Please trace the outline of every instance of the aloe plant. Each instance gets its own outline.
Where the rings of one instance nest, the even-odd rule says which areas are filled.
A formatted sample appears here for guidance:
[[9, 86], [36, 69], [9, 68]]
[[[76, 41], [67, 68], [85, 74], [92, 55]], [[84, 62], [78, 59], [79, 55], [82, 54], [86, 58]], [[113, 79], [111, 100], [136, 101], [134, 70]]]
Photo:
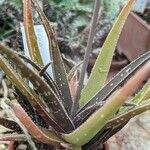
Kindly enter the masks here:
[[[150, 104], [148, 100], [150, 97], [150, 86], [149, 81], [138, 94], [143, 96], [135, 96], [130, 102], [134, 104], [132, 109], [125, 106], [124, 105], [127, 99], [135, 93], [137, 89], [140, 89], [143, 84], [143, 82], [148, 80], [150, 73], [150, 52], [144, 54], [129, 64], [110, 81], [105, 83], [112, 59], [118, 38], [124, 23], [132, 7], [134, 0], [129, 0], [125, 7], [124, 7], [109, 34], [101, 50], [87, 84], [83, 87], [83, 82], [85, 71], [81, 71], [80, 78], [80, 84], [78, 84], [77, 71], [77, 65], [73, 68], [67, 77], [53, 28], [41, 9], [36, 0], [23, 0], [24, 10], [24, 22], [28, 46], [32, 60], [18, 53], [17, 53], [0, 42], [0, 66], [14, 86], [16, 93], [16, 99], [12, 101], [8, 100], [7, 88], [4, 84], [4, 96], [1, 100], [1, 107], [12, 112], [14, 121], [4, 118], [0, 118], [0, 124], [10, 129], [17, 134], [12, 135], [8, 134], [3, 135], [0, 140], [19, 141], [17, 140], [28, 141], [32, 148], [36, 149], [37, 142], [46, 144], [52, 149], [71, 149], [75, 150], [86, 149], [99, 149], [107, 140], [109, 138], [126, 125], [126, 124], [132, 117], [150, 109]], [[32, 19], [32, 10], [31, 3], [38, 13], [47, 34], [49, 45], [50, 55], [52, 62], [44, 67], [39, 50], [38, 43], [34, 31]], [[89, 41], [88, 46], [83, 64], [83, 69], [86, 70], [88, 57], [91, 50], [89, 44], [93, 38], [92, 33], [89, 35]], [[46, 71], [49, 65], [52, 65], [54, 78], [52, 79]], [[94, 32], [92, 24], [90, 32]], [[93, 20], [95, 20], [97, 15], [93, 15]], [[95, 0], [95, 4], [98, 4], [99, 0]], [[99, 7], [95, 5], [95, 10]], [[29, 64], [33, 67], [30, 67], [26, 64]]]

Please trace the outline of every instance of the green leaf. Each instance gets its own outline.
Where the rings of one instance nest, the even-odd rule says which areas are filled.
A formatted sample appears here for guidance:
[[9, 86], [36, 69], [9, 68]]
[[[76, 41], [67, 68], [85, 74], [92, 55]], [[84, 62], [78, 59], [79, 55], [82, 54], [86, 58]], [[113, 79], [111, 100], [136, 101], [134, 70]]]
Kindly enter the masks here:
[[[90, 101], [78, 110], [77, 114], [79, 115], [82, 111], [86, 111], [87, 108], [92, 107], [94, 111], [94, 106], [99, 105], [99, 106], [106, 101], [106, 100], [116, 89], [121, 84], [134, 73], [135, 73], [135, 71], [140, 68], [138, 67], [140, 67], [146, 62], [150, 59], [150, 51], [148, 51], [148, 52], [144, 54], [135, 60], [133, 61], [123, 69], [114, 77], [95, 95]], [[79, 117], [82, 119], [84, 118]]]
[[81, 14], [80, 16], [76, 17], [75, 21], [74, 19], [72, 23], [72, 28], [74, 28], [74, 29], [87, 26], [88, 23], [90, 22], [89, 17]]
[[12, 5], [18, 9], [19, 10], [23, 9], [22, 8], [22, 1], [20, 0], [10, 0], [12, 1], [8, 0], [1, 0], [0, 3], [0, 4], [4, 2], [8, 3]]
[[[115, 126], [114, 127], [118, 125], [120, 122], [120, 124], [125, 121], [128, 121], [135, 116], [140, 114], [146, 111], [150, 110], [150, 102], [149, 100], [145, 102], [139, 106], [136, 107], [132, 109], [127, 112], [124, 113], [117, 116], [116, 116], [107, 122], [107, 123], [104, 128], [110, 128], [111, 126]], [[150, 87], [149, 88], [150, 90]], [[150, 94], [150, 91], [149, 92]]]
[[52, 27], [45, 15], [38, 4], [36, 0], [32, 0], [33, 4], [39, 15], [44, 27], [48, 37], [50, 46], [50, 52], [52, 59], [52, 64], [54, 76], [54, 78], [61, 92], [62, 97], [62, 101], [67, 112], [68, 112], [69, 115], [71, 111], [72, 101], [71, 95], [68, 82], [66, 73], [65, 69], [59, 49], [55, 35]]
[[73, 119], [73, 121], [76, 127], [78, 127], [88, 119], [90, 115], [92, 115], [95, 111], [99, 109], [104, 105], [106, 101], [102, 101], [104, 102], [99, 103], [101, 102], [97, 103], [96, 103], [88, 107], [84, 108], [84, 110], [83, 110], [77, 114], [76, 115]]
[[111, 4], [109, 0], [103, 0], [103, 4], [104, 8], [106, 11], [106, 18], [108, 19], [112, 22], [115, 20], [120, 9], [120, 6], [123, 5], [123, 1], [125, 2], [126, 0], [125, 1], [123, 0], [119, 0], [111, 1]]
[[32, 59], [33, 60], [41, 65], [43, 65], [43, 61], [40, 53], [37, 41], [37, 39], [34, 29], [34, 25], [32, 19], [32, 13], [31, 4], [31, 0], [23, 0], [23, 4], [24, 12], [23, 11], [24, 17], [24, 24], [26, 36], [27, 43], [29, 51], [30, 56]]
[[105, 130], [101, 131], [97, 134], [96, 135], [93, 139], [92, 139], [85, 145], [82, 147], [85, 148], [87, 150], [91, 150], [92, 148], [96, 148], [95, 149], [101, 145], [103, 145], [103, 143], [104, 143], [112, 136], [124, 127], [127, 122], [123, 122], [125, 123], [119, 124], [114, 128], [109, 128]]
[[144, 86], [140, 92], [130, 101], [135, 104], [139, 104], [144, 101], [150, 98], [150, 79]]
[[[146, 62], [150, 59], [150, 52], [147, 52], [135, 60], [133, 61], [123, 69], [102, 88], [88, 103], [78, 110], [78, 111], [75, 117], [74, 116], [74, 121], [75, 125], [78, 124], [78, 126], [82, 123], [94, 112], [99, 108], [103, 106], [106, 103], [107, 99], [116, 89], [121, 84], [126, 80], [133, 74]], [[142, 93], [141, 96], [138, 94], [136, 99], [140, 97], [141, 98], [145, 98], [149, 96], [147, 95], [149, 94], [144, 94], [144, 88], [146, 91], [148, 87], [147, 83], [144, 87], [142, 91], [140, 92]], [[121, 108], [121, 110], [120, 111], [124, 109], [125, 110], [129, 110], [126, 108]], [[146, 92], [148, 93], [148, 91]]]
[[82, 106], [88, 102], [103, 86], [105, 83], [109, 70], [114, 52], [119, 36], [124, 24], [127, 17], [132, 7], [134, 0], [129, 0], [128, 4], [124, 7], [116, 21], [109, 34], [107, 37], [103, 46], [101, 49], [100, 53], [93, 68], [87, 84], [82, 91], [80, 101], [80, 106]]
[[131, 79], [122, 87], [109, 98], [105, 104], [92, 115], [81, 125], [79, 127], [69, 134], [64, 134], [62, 135], [65, 140], [70, 143], [75, 145], [79, 145], [80, 146], [85, 144], [91, 140], [100, 130], [102, 130], [105, 125], [110, 118], [117, 112], [119, 108], [125, 101], [128, 97], [134, 93], [134, 91], [138, 89], [145, 80], [149, 77], [150, 71], [150, 61], [148, 61]]
[[[148, 81], [144, 86], [136, 95], [136, 96], [133, 97], [130, 101], [131, 103], [137, 105], [150, 98], [150, 81]], [[130, 108], [126, 107], [122, 107], [121, 109], [120, 107], [119, 113], [127, 112]]]

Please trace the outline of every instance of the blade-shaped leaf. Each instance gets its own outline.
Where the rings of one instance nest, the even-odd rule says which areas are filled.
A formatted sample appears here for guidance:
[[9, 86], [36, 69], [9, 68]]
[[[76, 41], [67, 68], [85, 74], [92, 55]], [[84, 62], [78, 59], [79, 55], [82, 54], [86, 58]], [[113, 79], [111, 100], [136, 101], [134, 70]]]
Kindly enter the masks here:
[[98, 109], [99, 109], [104, 105], [105, 101], [100, 102], [102, 103], [95, 103], [95, 104], [85, 108], [85, 109], [76, 115], [73, 119], [73, 121], [76, 127], [78, 127], [89, 118], [90, 115]]
[[98, 92], [87, 104], [80, 109], [74, 119], [74, 121], [75, 125], [79, 125], [78, 126], [84, 122], [88, 117], [89, 116], [99, 108], [103, 106], [107, 99], [110, 95], [111, 94], [115, 91], [117, 87], [121, 84], [128, 78], [141, 66], [148, 60], [150, 59], [150, 52], [147, 52], [132, 62], [121, 71]]
[[[137, 96], [135, 96], [130, 100], [132, 104], [135, 104], [135, 106], [146, 100], [150, 98], [150, 79], [144, 86], [136, 95]], [[125, 107], [121, 107], [123, 108], [120, 108], [119, 112], [120, 114], [124, 112], [126, 112], [131, 108]]]
[[[47, 72], [43, 73], [42, 75], [47, 83], [53, 90], [57, 95], [59, 98], [60, 96], [59, 90], [56, 84], [51, 77]], [[26, 56], [19, 54], [19, 56], [33, 67], [39, 72], [41, 72], [42, 68], [41, 66], [33, 61], [29, 58], [26, 57]]]
[[62, 96], [62, 98], [64, 105], [65, 108], [70, 115], [71, 112], [72, 100], [70, 91], [68, 82], [66, 73], [62, 59], [60, 53], [56, 38], [55, 39], [55, 35], [53, 29], [45, 15], [39, 6], [36, 0], [32, 0], [33, 4], [39, 15], [45, 29], [49, 40], [50, 48], [50, 53], [52, 58], [53, 64], [52, 62], [54, 77], [56, 82], [61, 92]]
[[27, 78], [33, 85], [36, 90], [41, 96], [43, 99], [43, 100], [48, 107], [51, 111], [53, 115], [57, 121], [58, 124], [65, 130], [69, 132], [70, 131], [74, 129], [74, 126], [63, 105], [61, 101], [54, 92], [42, 78], [33, 70], [26, 65], [18, 55], [17, 55], [10, 49], [1, 44], [0, 45], [0, 53], [5, 54], [8, 58], [9, 59], [14, 63], [21, 72], [23, 76]]
[[31, 135], [36, 139], [44, 143], [49, 144], [56, 145], [60, 145], [60, 143], [64, 143], [64, 141], [63, 141], [56, 136], [58, 135], [55, 135], [55, 133], [49, 130], [48, 132], [48, 130], [45, 132], [44, 132], [35, 124], [34, 123], [23, 109], [19, 104], [15, 103], [9, 103], [9, 105], [13, 110], [15, 114], [17, 117], [26, 128]]
[[[148, 61], [133, 77], [129, 79], [129, 80], [125, 85], [112, 95], [108, 101], [99, 109], [92, 115], [79, 127], [69, 134], [64, 134], [62, 135], [64, 139], [68, 142], [72, 144], [81, 146], [82, 145], [86, 144], [91, 139], [104, 127], [107, 122], [118, 110], [120, 106], [124, 103], [127, 98], [131, 95], [140, 87], [143, 82], [149, 78], [150, 72], [150, 61]], [[86, 130], [89, 129], [91, 130]]]
[[140, 92], [130, 101], [135, 104], [139, 104], [144, 101], [150, 98], [150, 79], [144, 86]]
[[[83, 111], [82, 111], [77, 115], [75, 117], [73, 121], [74, 121], [75, 126], [79, 126], [94, 112], [98, 109], [103, 106], [106, 101], [103, 101], [100, 105], [100, 103], [96, 105], [96, 102], [95, 105], [92, 105], [88, 107]], [[146, 100], [150, 98], [150, 80], [149, 82], [145, 84], [141, 91], [131, 100], [132, 104], [136, 104], [136, 105], [140, 103], [144, 100]], [[124, 109], [124, 107], [120, 109], [119, 112], [120, 114], [124, 112], [128, 112], [126, 111], [130, 110], [130, 106], [129, 108], [125, 107]]]
[[124, 7], [116, 21], [109, 34], [107, 37], [98, 57], [93, 68], [87, 84], [84, 88], [81, 93], [80, 104], [80, 106], [82, 106], [88, 102], [102, 87], [104, 84], [106, 80], [109, 70], [116, 45], [120, 34], [126, 19], [132, 7], [134, 0], [129, 0], [126, 6]]
[[127, 123], [128, 122], [124, 122], [124, 123], [119, 124], [114, 128], [109, 128], [103, 131], [104, 132], [99, 132], [91, 141], [84, 146], [86, 150], [91, 150], [92, 148], [96, 148], [103, 144], [104, 143], [112, 136], [124, 127]]
[[123, 121], [128, 121], [135, 116], [140, 114], [146, 111], [150, 110], [150, 101], [149, 101], [145, 104], [141, 104], [141, 105], [136, 107], [132, 109], [127, 112], [117, 116], [108, 121], [104, 128], [108, 128], [114, 126], [114, 127], [118, 125], [120, 123], [125, 122]]
[[100, 103], [101, 105], [101, 101], [105, 101], [110, 95], [111, 94], [115, 91], [117, 87], [121, 84], [134, 73], [135, 73], [136, 70], [140, 67], [146, 62], [150, 59], [150, 51], [148, 51], [148, 52], [144, 54], [132, 62], [118, 73], [115, 77], [104, 86], [93, 98], [78, 111], [78, 113], [82, 112], [83, 111], [87, 108], [93, 105], [93, 107], [96, 103]]
[[106, 136], [110, 133], [112, 129], [108, 129], [103, 132], [100, 132], [91, 140], [86, 144], [83, 146], [83, 149], [86, 150], [91, 150], [92, 148], [95, 149], [100, 148], [103, 149], [100, 147], [104, 145], [102, 145], [103, 143], [102, 144], [103, 138], [104, 140]]
[[36, 36], [34, 29], [34, 25], [32, 19], [32, 13], [31, 4], [31, 0], [23, 0], [23, 6], [24, 10], [23, 8], [24, 12], [23, 10], [24, 24], [25, 30], [27, 43], [29, 51], [30, 57], [36, 62], [42, 65], [43, 65], [43, 62], [39, 49]]
[[111, 137], [123, 128], [128, 122], [128, 121], [124, 122], [123, 122], [119, 124], [113, 128], [112, 129], [110, 133], [106, 135], [104, 139], [103, 138], [103, 142], [105, 142]]
[[13, 68], [8, 64], [4, 58], [0, 55], [0, 67], [6, 74], [10, 79], [15, 86], [24, 94], [31, 103], [36, 109], [40, 115], [44, 118], [46, 122], [50, 125], [57, 131], [63, 131], [61, 132], [65, 131], [55, 122], [53, 115], [47, 113], [46, 108], [39, 97], [22, 79], [14, 70], [13, 72]]
[[[22, 94], [22, 92], [18, 89], [16, 88], [18, 87], [14, 87], [15, 89], [15, 96], [17, 100], [17, 101], [21, 106], [27, 113], [34, 122], [35, 123], [39, 126], [46, 128], [50, 127], [49, 126], [49, 123], [46, 122], [37, 110], [38, 108], [35, 107], [37, 106], [33, 106], [28, 98]], [[51, 114], [50, 114], [51, 116], [53, 115]], [[42, 100], [41, 97], [40, 99]]]
[[17, 132], [17, 131], [21, 131], [21, 130], [17, 123], [11, 120], [4, 118], [0, 117], [0, 125], [1, 125], [7, 128]]

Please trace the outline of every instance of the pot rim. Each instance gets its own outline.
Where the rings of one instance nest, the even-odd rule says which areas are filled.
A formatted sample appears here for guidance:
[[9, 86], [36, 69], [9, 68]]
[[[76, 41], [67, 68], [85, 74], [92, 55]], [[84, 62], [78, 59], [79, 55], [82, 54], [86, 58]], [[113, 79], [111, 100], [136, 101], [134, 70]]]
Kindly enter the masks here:
[[131, 17], [132, 17], [138, 21], [136, 22], [139, 22], [142, 26], [148, 30], [150, 30], [150, 24], [149, 24], [135, 13], [136, 12], [131, 11], [133, 12], [130, 12]]

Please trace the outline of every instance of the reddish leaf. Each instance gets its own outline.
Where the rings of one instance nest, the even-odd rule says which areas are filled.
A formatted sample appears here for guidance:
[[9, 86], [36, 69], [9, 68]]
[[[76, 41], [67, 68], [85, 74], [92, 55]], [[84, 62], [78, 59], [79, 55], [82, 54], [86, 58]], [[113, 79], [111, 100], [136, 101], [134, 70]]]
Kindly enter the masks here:
[[78, 76], [77, 78], [78, 74], [77, 76], [78, 72], [76, 70], [70, 80], [69, 85], [72, 97], [74, 97], [76, 94], [78, 83]]
[[32, 15], [31, 0], [23, 0], [23, 6], [24, 10], [23, 8], [24, 12], [23, 10], [24, 18], [24, 24], [26, 36], [28, 47], [30, 55], [31, 58], [38, 63], [42, 65], [43, 65], [43, 63], [39, 49], [36, 36], [34, 29], [34, 25], [32, 19]]
[[16, 116], [26, 128], [28, 131], [33, 137], [41, 142], [48, 144], [56, 145], [60, 145], [60, 144], [65, 142], [63, 141], [53, 132], [49, 130], [43, 129], [43, 130], [41, 129], [35, 124], [34, 123], [24, 110], [19, 104], [15, 103], [9, 103], [10, 107], [14, 110]]

